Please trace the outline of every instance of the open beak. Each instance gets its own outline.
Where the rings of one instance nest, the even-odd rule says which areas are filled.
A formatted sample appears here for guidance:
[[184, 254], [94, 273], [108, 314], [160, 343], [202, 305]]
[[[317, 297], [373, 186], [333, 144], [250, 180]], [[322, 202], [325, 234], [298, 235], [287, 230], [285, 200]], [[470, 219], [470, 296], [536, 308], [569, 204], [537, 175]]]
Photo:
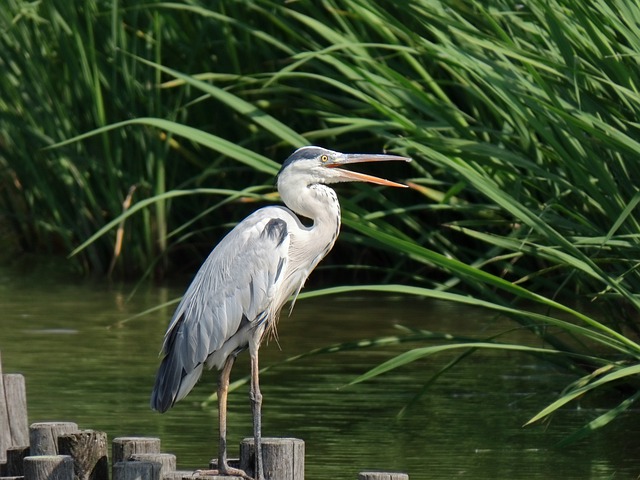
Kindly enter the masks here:
[[344, 154], [325, 164], [326, 167], [336, 169], [345, 181], [356, 181], [367, 182], [385, 186], [407, 188], [409, 186], [391, 181], [370, 175], [343, 169], [338, 167], [350, 164], [356, 163], [394, 161], [401, 161], [410, 162], [411, 158], [394, 155], [380, 154]]

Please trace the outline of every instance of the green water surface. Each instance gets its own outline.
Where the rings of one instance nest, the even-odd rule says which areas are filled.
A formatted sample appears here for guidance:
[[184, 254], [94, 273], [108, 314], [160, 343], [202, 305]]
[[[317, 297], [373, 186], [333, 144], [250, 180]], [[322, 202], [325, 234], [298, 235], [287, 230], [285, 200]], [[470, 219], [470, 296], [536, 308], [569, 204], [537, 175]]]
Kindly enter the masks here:
[[[404, 298], [354, 297], [328, 297], [298, 301], [292, 316], [282, 313], [277, 341], [272, 340], [261, 348], [261, 366], [275, 366], [261, 375], [264, 436], [299, 437], [306, 442], [306, 479], [356, 479], [359, 471], [386, 470], [407, 472], [411, 479], [636, 479], [640, 470], [640, 423], [637, 409], [576, 445], [556, 449], [553, 444], [622, 400], [613, 393], [571, 404], [546, 424], [522, 428], [523, 424], [555, 397], [575, 377], [539, 359], [515, 353], [476, 352], [433, 383], [425, 395], [414, 401], [423, 384], [452, 359], [452, 355], [434, 356], [362, 384], [346, 386], [355, 377], [412, 345], [392, 345], [310, 357], [277, 366], [288, 357], [336, 343], [399, 334], [398, 325], [484, 338], [515, 325], [484, 311], [445, 303]], [[120, 325], [135, 314], [178, 297], [184, 288], [143, 287], [129, 299], [132, 287], [116, 287], [101, 283], [72, 283], [39, 276], [25, 280], [0, 272], [0, 347], [4, 372], [25, 374], [30, 421], [75, 421], [80, 427], [106, 431], [110, 438], [135, 435], [161, 437], [163, 451], [177, 454], [180, 469], [204, 468], [217, 451], [217, 413], [214, 405], [203, 408], [201, 404], [215, 388], [216, 374], [208, 372], [190, 395], [164, 415], [151, 411], [148, 404], [163, 335], [172, 312], [172, 306]], [[229, 394], [229, 430], [230, 456], [237, 455], [237, 443], [252, 432], [247, 385]], [[248, 354], [242, 354], [233, 370], [232, 381], [248, 374]]]

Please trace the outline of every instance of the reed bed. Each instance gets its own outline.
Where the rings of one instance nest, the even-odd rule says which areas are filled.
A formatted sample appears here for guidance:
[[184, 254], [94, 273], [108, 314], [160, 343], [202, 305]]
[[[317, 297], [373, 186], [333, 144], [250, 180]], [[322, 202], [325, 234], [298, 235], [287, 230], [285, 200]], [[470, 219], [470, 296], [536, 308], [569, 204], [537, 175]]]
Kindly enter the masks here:
[[347, 273], [355, 286], [324, 289], [313, 294], [372, 290], [448, 299], [491, 309], [538, 335], [541, 345], [515, 345], [495, 338], [427, 345], [435, 337], [429, 332], [406, 332], [419, 345], [358, 379], [363, 380], [444, 350], [462, 349], [460, 360], [483, 348], [511, 349], [552, 358], [578, 373], [578, 381], [532, 420], [543, 418], [584, 393], [625, 382], [620, 403], [578, 431], [572, 440], [612, 421], [638, 398], [639, 224], [638, 217], [639, 95], [640, 7], [631, 0], [552, 0], [520, 4], [499, 0], [460, 2], [327, 1], [323, 2], [223, 1], [214, 7], [196, 1], [129, 4], [93, 0], [78, 6], [60, 1], [37, 3], [10, 0], [0, 15], [2, 25], [0, 121], [3, 215], [24, 250], [74, 251], [73, 260], [86, 271], [160, 275], [199, 261], [228, 227], [258, 204], [273, 201], [273, 177], [280, 161], [294, 148], [311, 142], [344, 151], [391, 151], [415, 158], [411, 166], [394, 166], [385, 176], [409, 179], [411, 193], [356, 186], [342, 188], [345, 230], [340, 245], [318, 276], [317, 286], [328, 286]]

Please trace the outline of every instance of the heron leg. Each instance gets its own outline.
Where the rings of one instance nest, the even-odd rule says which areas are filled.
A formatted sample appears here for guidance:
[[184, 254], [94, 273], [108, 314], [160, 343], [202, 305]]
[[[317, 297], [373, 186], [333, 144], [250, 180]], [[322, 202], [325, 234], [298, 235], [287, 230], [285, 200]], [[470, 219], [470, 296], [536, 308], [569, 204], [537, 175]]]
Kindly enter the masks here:
[[247, 480], [254, 480], [242, 470], [235, 468], [229, 467], [227, 459], [227, 444], [226, 439], [227, 427], [227, 398], [229, 386], [230, 373], [236, 358], [237, 353], [231, 355], [226, 359], [220, 374], [218, 384], [219, 428], [219, 445], [217, 469], [211, 470], [197, 470], [194, 472], [196, 476], [205, 475], [211, 475], [234, 476], [241, 477]]
[[256, 348], [256, 352], [251, 352], [251, 386], [250, 393], [252, 405], [254, 436], [255, 460], [255, 470], [254, 474], [256, 480], [264, 480], [262, 459], [261, 436], [261, 417], [262, 395], [259, 386], [259, 372], [258, 353]]
[[227, 462], [227, 400], [231, 370], [237, 356], [232, 354], [227, 357], [220, 375], [218, 385], [219, 423], [219, 439], [218, 462], [218, 469], [224, 473], [229, 469]]

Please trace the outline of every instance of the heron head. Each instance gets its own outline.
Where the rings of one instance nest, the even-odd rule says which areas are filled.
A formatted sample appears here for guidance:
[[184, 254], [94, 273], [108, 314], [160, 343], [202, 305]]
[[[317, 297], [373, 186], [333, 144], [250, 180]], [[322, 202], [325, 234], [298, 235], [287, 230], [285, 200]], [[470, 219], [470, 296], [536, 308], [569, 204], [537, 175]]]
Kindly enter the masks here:
[[390, 161], [411, 161], [410, 158], [395, 155], [381, 154], [346, 154], [315, 146], [305, 146], [293, 152], [283, 164], [279, 173], [279, 183], [284, 176], [291, 180], [304, 181], [308, 184], [323, 184], [354, 181], [374, 183], [380, 185], [396, 187], [407, 187], [405, 185], [366, 174], [343, 169], [342, 166], [355, 163]]

